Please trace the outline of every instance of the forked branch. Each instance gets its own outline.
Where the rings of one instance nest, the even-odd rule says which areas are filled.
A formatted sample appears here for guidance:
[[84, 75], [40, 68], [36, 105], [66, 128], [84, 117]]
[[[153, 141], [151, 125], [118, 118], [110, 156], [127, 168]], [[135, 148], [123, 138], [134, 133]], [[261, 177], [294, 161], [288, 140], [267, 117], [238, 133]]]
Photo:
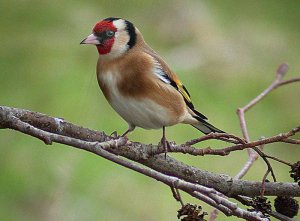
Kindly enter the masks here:
[[[252, 197], [261, 195], [261, 182], [245, 181], [239, 180], [247, 171], [253, 163], [256, 156], [249, 150], [249, 157], [252, 161], [244, 166], [240, 173], [234, 178], [227, 175], [214, 173], [195, 168], [168, 156], [165, 159], [164, 152], [164, 148], [159, 145], [144, 144], [130, 141], [122, 137], [112, 137], [107, 135], [103, 132], [98, 132], [72, 124], [60, 118], [55, 118], [39, 113], [11, 107], [0, 106], [0, 128], [4, 129], [9, 128], [24, 133], [42, 140], [45, 144], [60, 143], [91, 152], [111, 161], [164, 183], [173, 189], [178, 189], [174, 192], [180, 202], [178, 190], [179, 189], [196, 198], [210, 205], [228, 216], [236, 216], [248, 220], [267, 220], [261, 211], [248, 211], [242, 208], [237, 204], [230, 201], [230, 198], [245, 197]], [[214, 155], [225, 156], [234, 151], [249, 149], [256, 149], [272, 143], [279, 142], [298, 145], [300, 141], [293, 136], [300, 131], [300, 126], [296, 127], [289, 132], [250, 142], [244, 118], [244, 113], [264, 97], [268, 93], [279, 86], [288, 84], [293, 82], [300, 81], [299, 77], [282, 82], [281, 78], [286, 71], [286, 66], [282, 65], [279, 69], [276, 79], [270, 87], [257, 98], [241, 109], [241, 124], [244, 136], [244, 139], [228, 134], [210, 134], [185, 143], [186, 144], [178, 145], [171, 143], [169, 152], [185, 153], [193, 155]], [[300, 197], [300, 187], [295, 183], [285, 183], [269, 182], [263, 184], [263, 194], [267, 196], [285, 196]], [[209, 147], [205, 148], [196, 148], [192, 145], [212, 139], [216, 139], [232, 145], [223, 148], [213, 149]], [[256, 151], [265, 159], [272, 159], [290, 166], [290, 163], [272, 156], [264, 154], [260, 148]], [[280, 216], [279, 220], [287, 220], [285, 216]], [[214, 218], [209, 220], [214, 220], [217, 216], [215, 212]]]

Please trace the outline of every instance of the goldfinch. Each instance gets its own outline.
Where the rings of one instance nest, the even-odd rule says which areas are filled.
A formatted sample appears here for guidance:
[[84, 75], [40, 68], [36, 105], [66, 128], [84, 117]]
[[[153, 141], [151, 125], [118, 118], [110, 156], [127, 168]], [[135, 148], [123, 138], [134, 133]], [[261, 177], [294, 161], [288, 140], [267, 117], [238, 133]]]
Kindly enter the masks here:
[[105, 97], [113, 108], [128, 124], [129, 128], [122, 136], [126, 135], [137, 127], [148, 129], [154, 129], [163, 128], [163, 136], [161, 142], [168, 145], [165, 136], [165, 127], [174, 125], [180, 123], [189, 124], [206, 134], [213, 132], [225, 133], [221, 130], [206, 122], [207, 117], [195, 110], [188, 91], [175, 74], [158, 54], [146, 44], [140, 31], [129, 21], [119, 18], [110, 17], [96, 23], [91, 34], [80, 43], [96, 45], [99, 55], [97, 66], [97, 77], [99, 85]]

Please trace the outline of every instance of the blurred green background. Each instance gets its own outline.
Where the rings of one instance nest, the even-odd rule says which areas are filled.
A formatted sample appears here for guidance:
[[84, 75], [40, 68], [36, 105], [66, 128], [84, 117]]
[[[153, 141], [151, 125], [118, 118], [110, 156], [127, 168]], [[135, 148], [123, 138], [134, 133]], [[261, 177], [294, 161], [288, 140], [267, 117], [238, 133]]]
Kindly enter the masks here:
[[[145, 40], [164, 58], [188, 88], [197, 109], [209, 117], [211, 123], [228, 132], [241, 135], [236, 112], [237, 107], [243, 106], [269, 85], [273, 81], [275, 71], [280, 63], [287, 62], [291, 66], [286, 78], [300, 76], [300, 8], [299, 1], [282, 1], [278, 0], [260, 1], [224, 1], [220, 0], [206, 1], [127, 1], [53, 1], [8, 0], [0, 2], [0, 71], [1, 82], [0, 105], [4, 105], [28, 109], [63, 118], [76, 124], [110, 133], [116, 130], [120, 133], [126, 130], [127, 125], [112, 109], [101, 94], [96, 81], [95, 68], [98, 54], [93, 46], [82, 46], [78, 43], [89, 34], [94, 24], [101, 19], [112, 16], [125, 18], [133, 22], [144, 35]], [[177, 220], [176, 211], [180, 206], [172, 197], [169, 188], [153, 180], [121, 167], [89, 153], [61, 145], [46, 146], [39, 140], [8, 130], [0, 130], [0, 220], [150, 220]], [[251, 139], [257, 139], [261, 136], [271, 136], [288, 130], [299, 125], [300, 113], [300, 83], [283, 87], [273, 92], [246, 115]], [[184, 162], [206, 170], [234, 175], [238, 172], [247, 158], [246, 150], [226, 157], [199, 157], [172, 155]], [[299, 160], [299, 147], [283, 144], [276, 144], [265, 148], [266, 152], [291, 162]], [[188, 125], [178, 125], [167, 129], [168, 139], [179, 143], [201, 135], [198, 131]], [[148, 143], [158, 143], [161, 137], [161, 131], [138, 129], [128, 137], [132, 140]], [[266, 168], [265, 164], [259, 160], [245, 178], [249, 180], [260, 180]], [[274, 169], [280, 181], [291, 181], [288, 172], [289, 168], [273, 162]], [[223, 143], [216, 142], [199, 144], [201, 148], [210, 145], [214, 147], [223, 147]], [[198, 202], [182, 194], [185, 202]], [[237, 220], [221, 215], [219, 220]], [[206, 212], [213, 209], [200, 202]]]

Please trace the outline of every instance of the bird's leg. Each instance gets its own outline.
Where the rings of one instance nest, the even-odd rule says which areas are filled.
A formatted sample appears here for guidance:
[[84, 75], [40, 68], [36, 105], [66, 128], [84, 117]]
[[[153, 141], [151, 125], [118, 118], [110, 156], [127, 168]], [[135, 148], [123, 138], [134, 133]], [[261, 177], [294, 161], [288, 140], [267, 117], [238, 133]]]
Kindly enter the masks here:
[[135, 126], [129, 125], [129, 126], [128, 130], [123, 133], [121, 137], [125, 137], [128, 133], [132, 132], [135, 128]]
[[161, 139], [161, 145], [163, 145], [165, 154], [165, 159], [167, 154], [169, 147], [170, 149], [170, 145], [166, 138], [165, 133], [165, 126], [163, 126], [163, 137]]

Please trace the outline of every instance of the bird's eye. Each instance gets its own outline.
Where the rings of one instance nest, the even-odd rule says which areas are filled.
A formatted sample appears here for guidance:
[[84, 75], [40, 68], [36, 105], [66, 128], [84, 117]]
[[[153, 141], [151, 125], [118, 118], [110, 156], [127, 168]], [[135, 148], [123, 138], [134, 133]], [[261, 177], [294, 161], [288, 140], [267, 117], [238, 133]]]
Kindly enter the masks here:
[[114, 35], [115, 33], [113, 31], [109, 30], [105, 32], [107, 33], [105, 34], [109, 37], [115, 36]]

